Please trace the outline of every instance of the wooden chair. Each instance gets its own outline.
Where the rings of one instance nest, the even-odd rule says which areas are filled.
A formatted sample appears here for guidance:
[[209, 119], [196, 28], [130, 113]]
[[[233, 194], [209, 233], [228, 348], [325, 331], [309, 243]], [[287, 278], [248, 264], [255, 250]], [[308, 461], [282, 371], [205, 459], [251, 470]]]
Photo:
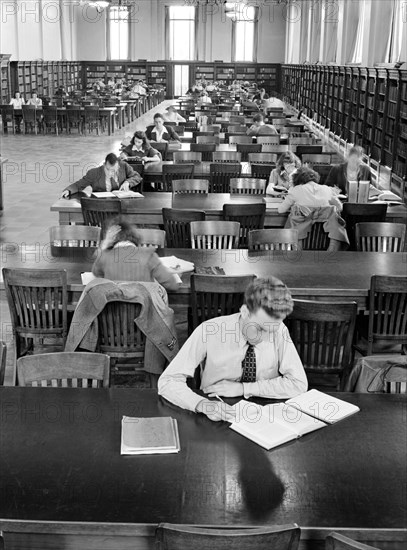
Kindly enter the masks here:
[[218, 134], [219, 134], [221, 130], [221, 124], [212, 124], [210, 125], [202, 125], [200, 128], [200, 132], [210, 132], [213, 134], [211, 135]]
[[6, 344], [2, 341], [0, 341], [0, 386], [4, 385], [5, 374], [6, 368], [7, 348]]
[[298, 231], [295, 229], [270, 229], [250, 230], [248, 236], [248, 246], [249, 250], [298, 250]]
[[403, 394], [407, 393], [407, 366], [404, 364], [394, 364], [389, 367], [386, 371], [383, 378], [384, 388], [385, 393], [397, 394]]
[[245, 125], [246, 117], [244, 116], [238, 115], [234, 115], [229, 118], [230, 123], [240, 125]]
[[230, 193], [233, 194], [256, 195], [262, 195], [265, 193], [266, 185], [266, 179], [248, 178], [234, 178], [230, 180]]
[[321, 164], [325, 165], [327, 164], [331, 164], [332, 154], [333, 153], [321, 153], [317, 154], [302, 154], [302, 161], [305, 165], [305, 163], [309, 163], [315, 166], [316, 165]]
[[248, 159], [250, 163], [259, 164], [275, 164], [277, 161], [278, 154], [269, 153], [265, 153], [259, 152], [261, 153], [250, 153], [248, 157]]
[[220, 143], [220, 139], [219, 135], [212, 135], [214, 136], [208, 135], [198, 135], [196, 138], [196, 143], [199, 144], [212, 144], [219, 145]]
[[8, 132], [8, 124], [10, 124], [14, 135], [16, 131], [16, 125], [14, 113], [14, 109], [13, 105], [1, 105], [1, 113], [3, 130], [3, 134], [7, 132]]
[[191, 121], [187, 120], [184, 125], [185, 132], [193, 132], [197, 130], [198, 126], [197, 122], [195, 121]]
[[63, 256], [64, 254], [75, 253], [76, 249], [81, 249], [86, 248], [88, 252], [93, 253], [99, 245], [101, 238], [101, 231], [100, 227], [73, 225], [60, 226], [49, 227], [49, 235], [51, 252], [52, 256]]
[[[110, 359], [111, 373], [118, 374], [132, 375], [137, 371], [139, 372], [144, 371], [144, 361], [146, 338], [144, 334], [136, 325], [135, 320], [138, 316], [141, 308], [140, 304], [122, 301], [116, 301], [114, 302], [109, 302], [98, 316], [98, 344], [97, 348], [99, 352], [107, 354]], [[121, 359], [127, 362], [126, 366], [119, 368], [118, 363]]]
[[187, 526], [163, 523], [158, 526], [156, 533], [157, 550], [207, 550], [211, 549], [218, 550], [228, 550], [232, 548], [236, 550], [298, 550], [300, 536], [300, 529], [296, 524], [270, 527], [257, 527], [244, 529], [215, 526], [210, 527]]
[[67, 316], [67, 305], [68, 301], [67, 286], [67, 276], [65, 270], [26, 269], [22, 268], [17, 269], [3, 268], [3, 276], [6, 295], [11, 317], [13, 337], [16, 347], [16, 359], [34, 350], [60, 351], [64, 349], [68, 329]]
[[325, 540], [325, 550], [378, 550], [378, 547], [373, 547], [353, 540], [347, 537], [333, 532], [328, 535]]
[[[318, 155], [323, 153], [323, 146], [321, 145], [306, 145], [298, 144], [296, 148], [296, 154], [301, 160], [303, 155]], [[291, 138], [292, 140], [295, 139], [299, 139], [297, 138]], [[291, 139], [289, 143], [292, 143]]]
[[279, 145], [280, 143], [280, 139], [281, 139], [279, 135], [260, 135], [258, 136], [257, 137], [257, 144], [266, 145], [266, 144], [271, 145]]
[[230, 145], [237, 144], [253, 144], [253, 140], [252, 136], [242, 135], [233, 135], [228, 138], [228, 142]]
[[202, 162], [202, 153], [200, 152], [184, 151], [178, 151], [173, 154], [174, 163], [198, 163]]
[[352, 345], [356, 321], [357, 307], [356, 302], [342, 303], [301, 300], [294, 300], [294, 309], [292, 313], [285, 321], [290, 333], [291, 338], [296, 347], [305, 369], [310, 385], [331, 388], [334, 390], [343, 389], [345, 380], [352, 366]]
[[266, 143], [262, 145], [262, 152], [265, 153], [273, 153], [279, 155], [283, 153], [285, 153], [291, 150], [290, 146], [285, 144], [281, 145], [281, 144], [277, 145]]
[[198, 193], [207, 194], [209, 191], [209, 180], [201, 179], [186, 179], [182, 180], [172, 180], [172, 188], [173, 194], [183, 194]]
[[267, 164], [261, 163], [263, 164], [251, 164], [251, 176], [255, 178], [266, 179], [266, 181], [268, 181], [272, 170], [275, 169], [276, 165], [274, 164]]
[[99, 105], [90, 105], [84, 107], [84, 134], [91, 133], [95, 129], [98, 136], [101, 127]]
[[50, 127], [50, 129], [56, 128], [54, 129], [57, 136], [59, 133], [59, 129], [58, 112], [57, 107], [50, 106], [46, 107], [43, 107], [43, 129], [44, 135]]
[[315, 143], [315, 139], [311, 137], [296, 137], [290, 136], [289, 139], [289, 144], [292, 146], [302, 146], [300, 145], [307, 146], [311, 146]]
[[[407, 346], [407, 277], [402, 277], [382, 276], [374, 275], [371, 279], [369, 298], [369, 307], [368, 318], [362, 316], [358, 318], [357, 333], [367, 340], [367, 346], [361, 343], [355, 344], [355, 349], [364, 356], [384, 352], [383, 347], [399, 345], [402, 346]], [[390, 351], [394, 354], [394, 348]]]
[[228, 276], [218, 275], [207, 275], [191, 274], [191, 281], [192, 331], [203, 322], [209, 319], [224, 315], [229, 315], [238, 312], [244, 301], [244, 294], [247, 287], [255, 278], [255, 275]]
[[172, 180], [189, 179], [193, 179], [194, 169], [194, 164], [180, 163], [182, 164], [163, 165], [162, 169], [163, 179], [163, 186], [162, 190], [168, 192], [172, 191]]
[[162, 160], [165, 161], [167, 160], [168, 144], [169, 143], [153, 143], [152, 145], [154, 149], [156, 149], [161, 155]]
[[22, 114], [24, 125], [24, 133], [27, 134], [28, 126], [29, 124], [32, 130], [33, 127], [36, 135], [39, 129], [40, 121], [40, 117], [43, 109], [37, 109], [37, 107], [33, 105], [22, 105]]
[[173, 127], [174, 132], [179, 136], [184, 136], [185, 130], [184, 126], [182, 123], [179, 125], [175, 124]]
[[167, 208], [163, 208], [162, 212], [164, 228], [166, 235], [167, 248], [191, 248], [190, 222], [200, 221], [204, 221], [206, 216], [205, 212], [197, 210], [186, 210]]
[[346, 228], [350, 243], [350, 250], [356, 250], [355, 230], [355, 226], [357, 223], [370, 222], [385, 222], [387, 211], [387, 204], [365, 204], [344, 202], [343, 207], [342, 216], [346, 223]]
[[139, 246], [143, 247], [152, 246], [159, 248], [165, 248], [165, 241], [166, 235], [165, 231], [159, 229], [151, 228], [141, 228], [137, 227], [135, 228], [140, 239]]
[[195, 221], [190, 223], [191, 241], [191, 245], [193, 249], [233, 249], [238, 248], [239, 243], [240, 223], [232, 221]]
[[103, 238], [104, 228], [107, 221], [112, 217], [120, 215], [121, 211], [121, 200], [105, 198], [102, 200], [98, 198], [81, 198], [81, 207], [85, 225], [100, 227], [102, 230], [101, 238]]
[[246, 134], [247, 128], [245, 124], [236, 124], [230, 123], [228, 127], [227, 133], [230, 134]]
[[73, 105], [67, 105], [66, 110], [67, 130], [70, 134], [73, 127], [78, 129], [78, 133], [82, 134], [84, 121], [83, 116], [83, 112], [79, 106]]
[[328, 249], [330, 242], [329, 235], [324, 230], [324, 222], [314, 222], [306, 238], [301, 240], [301, 248], [304, 250], [320, 250], [324, 251]]
[[406, 227], [404, 223], [393, 223], [379, 222], [377, 223], [369, 222], [355, 224], [355, 232], [356, 248], [358, 251], [373, 252], [404, 252]]
[[242, 162], [248, 162], [250, 154], [261, 154], [261, 145], [259, 144], [250, 143], [246, 144], [242, 143], [236, 143], [236, 148], [237, 152], [241, 154], [241, 158]]
[[241, 176], [241, 163], [225, 163], [217, 162], [210, 165], [210, 192], [225, 193], [229, 193], [230, 185], [230, 180]]
[[223, 204], [223, 218], [227, 221], [234, 221], [240, 223], [240, 248], [247, 248], [248, 244], [248, 232], [255, 229], [263, 229], [266, 209], [266, 203], [248, 203], [246, 204]]
[[191, 152], [201, 153], [202, 157], [202, 161], [211, 162], [212, 162], [213, 158], [213, 154], [216, 150], [216, 144], [214, 143], [191, 143], [190, 148]]
[[109, 359], [108, 355], [97, 353], [75, 352], [61, 352], [44, 354], [22, 357], [17, 360], [17, 375], [18, 385], [24, 387], [35, 387], [90, 388], [109, 387]]
[[307, 165], [320, 175], [320, 180], [319, 182], [322, 186], [326, 181], [328, 176], [331, 170], [332, 166], [327, 164], [319, 164], [314, 167], [311, 163]]
[[213, 162], [228, 163], [240, 163], [241, 161], [241, 154], [237, 152], [231, 151], [217, 151], [213, 153]]

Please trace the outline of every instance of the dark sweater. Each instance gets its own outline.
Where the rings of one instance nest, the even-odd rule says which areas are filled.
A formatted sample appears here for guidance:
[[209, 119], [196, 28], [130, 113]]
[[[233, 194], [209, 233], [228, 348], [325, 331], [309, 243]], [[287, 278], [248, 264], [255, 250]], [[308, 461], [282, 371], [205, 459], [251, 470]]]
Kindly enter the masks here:
[[[347, 194], [347, 162], [336, 165], [334, 165], [331, 169], [326, 180], [325, 185], [332, 186], [337, 186], [343, 193]], [[365, 165], [360, 165], [358, 174], [357, 181], [369, 181], [371, 184], [372, 177], [371, 172], [369, 167]]]

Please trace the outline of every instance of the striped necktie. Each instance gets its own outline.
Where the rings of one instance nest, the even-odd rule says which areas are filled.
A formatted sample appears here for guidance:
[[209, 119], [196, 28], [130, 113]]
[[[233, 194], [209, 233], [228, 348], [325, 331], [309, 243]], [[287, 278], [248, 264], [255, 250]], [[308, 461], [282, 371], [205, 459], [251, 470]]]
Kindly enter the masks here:
[[245, 356], [242, 362], [242, 373], [241, 382], [256, 382], [256, 360], [254, 346], [249, 343]]

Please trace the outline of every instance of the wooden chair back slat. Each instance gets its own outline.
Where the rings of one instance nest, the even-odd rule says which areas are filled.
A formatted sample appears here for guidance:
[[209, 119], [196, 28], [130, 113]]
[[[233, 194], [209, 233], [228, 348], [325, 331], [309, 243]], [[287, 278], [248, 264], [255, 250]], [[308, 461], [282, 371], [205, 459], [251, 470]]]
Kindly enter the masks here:
[[278, 135], [261, 135], [257, 136], [257, 144], [261, 144], [262, 145], [266, 144], [271, 145], [279, 145], [281, 137]]
[[201, 179], [185, 179], [183, 180], [172, 180], [172, 186], [173, 194], [194, 194], [198, 193], [201, 194], [207, 194], [209, 191], [209, 180]]
[[156, 531], [156, 538], [157, 550], [191, 550], [208, 550], [212, 549], [223, 550], [228, 550], [232, 547], [236, 550], [298, 550], [300, 536], [300, 528], [296, 525], [291, 525], [268, 527], [257, 527], [250, 529], [238, 529], [222, 528], [215, 526], [208, 528], [168, 524], [163, 523], [159, 525]]
[[213, 162], [228, 163], [240, 163], [242, 157], [241, 153], [230, 151], [226, 152], [222, 151], [215, 151], [213, 154]]
[[237, 222], [213, 221], [194, 221], [190, 223], [191, 245], [193, 249], [233, 249], [238, 247], [239, 243], [240, 224]]
[[178, 163], [198, 163], [202, 162], [202, 153], [198, 152], [190, 151], [179, 151], [173, 153], [174, 163], [180, 164]]
[[197, 135], [196, 138], [196, 144], [212, 144], [218, 145], [220, 144], [220, 140], [219, 135]]
[[236, 178], [240, 177], [241, 173], [241, 163], [227, 163], [217, 162], [210, 165], [210, 192], [228, 193], [230, 188], [230, 181], [232, 178]]
[[153, 246], [159, 248], [165, 248], [165, 239], [166, 235], [165, 231], [159, 229], [151, 228], [143, 228], [135, 227], [136, 231], [139, 238], [139, 246], [144, 247]]
[[406, 228], [405, 224], [399, 223], [393, 223], [379, 222], [377, 223], [367, 222], [355, 224], [355, 231], [356, 247], [358, 251], [377, 252], [404, 252]]
[[301, 240], [301, 248], [304, 250], [327, 250], [329, 246], [330, 239], [328, 234], [324, 230], [324, 222], [314, 222], [306, 238]]
[[265, 193], [266, 185], [266, 179], [248, 178], [232, 178], [230, 181], [230, 193], [233, 194], [256, 195], [262, 195]]
[[263, 153], [259, 152], [261, 153], [249, 153], [248, 157], [248, 161], [253, 164], [267, 164], [271, 165], [276, 163], [278, 155], [277, 154], [269, 153]]
[[264, 178], [268, 181], [272, 170], [275, 169], [276, 165], [274, 164], [259, 164], [255, 163], [257, 164], [251, 164], [251, 173], [252, 177], [259, 178]]
[[172, 179], [192, 179], [194, 171], [194, 164], [181, 163], [179, 164], [167, 165], [163, 165], [163, 190], [168, 192], [172, 191]]
[[59, 256], [70, 251], [74, 253], [75, 249], [81, 249], [85, 248], [89, 250], [90, 255], [94, 252], [99, 245], [101, 238], [101, 228], [95, 226], [73, 225], [59, 226], [49, 227], [49, 234], [51, 253], [54, 256]]
[[344, 303], [318, 302], [299, 300], [295, 300], [293, 313], [286, 319], [285, 323], [289, 330], [291, 338], [295, 345], [309, 377], [309, 381], [312, 381], [312, 375], [317, 376], [322, 386], [333, 386], [335, 390], [342, 388], [346, 377], [351, 367], [353, 334], [355, 329], [357, 306], [355, 302]]
[[[242, 135], [233, 135], [229, 137], [228, 142], [230, 145], [237, 144], [253, 144], [253, 140], [252, 136]], [[246, 133], [246, 128], [243, 129], [244, 133]]]
[[269, 229], [251, 230], [248, 234], [248, 246], [249, 250], [298, 250], [298, 230], [294, 229]]
[[335, 533], [330, 533], [325, 540], [325, 550], [377, 550], [377, 546], [373, 547], [353, 540], [349, 538], [339, 534]]
[[162, 212], [164, 228], [166, 235], [166, 243], [168, 248], [190, 248], [191, 246], [190, 222], [199, 221], [204, 221], [206, 216], [205, 212], [197, 210], [183, 210], [179, 209], [163, 208]]
[[44, 387], [65, 387], [82, 388], [91, 387], [95, 388], [100, 387], [109, 387], [109, 356], [97, 353], [73, 352], [62, 352], [60, 353], [49, 353], [22, 357], [17, 360], [17, 377], [19, 386]]
[[207, 162], [212, 162], [213, 158], [213, 154], [216, 150], [216, 144], [214, 143], [191, 143], [190, 148], [191, 152], [197, 152], [201, 153], [202, 157], [202, 161]]
[[81, 207], [85, 225], [93, 226], [101, 228], [101, 240], [103, 237], [105, 225], [110, 218], [120, 215], [121, 211], [121, 200], [105, 198], [102, 200], [98, 198], [81, 198]]
[[264, 203], [252, 204], [249, 203], [245, 204], [223, 204], [223, 216], [226, 221], [234, 221], [240, 223], [240, 248], [247, 248], [248, 244], [248, 232], [255, 229], [263, 229], [266, 209], [266, 204]]
[[387, 211], [387, 204], [365, 204], [344, 202], [342, 216], [346, 223], [346, 228], [350, 243], [350, 250], [356, 250], [356, 242], [355, 227], [357, 223], [374, 222], [374, 223], [385, 222]]
[[250, 143], [247, 144], [243, 143], [237, 143], [236, 146], [237, 152], [241, 154], [242, 163], [243, 162], [248, 162], [250, 154], [261, 154], [261, 150], [262, 148], [260, 144], [256, 144]]

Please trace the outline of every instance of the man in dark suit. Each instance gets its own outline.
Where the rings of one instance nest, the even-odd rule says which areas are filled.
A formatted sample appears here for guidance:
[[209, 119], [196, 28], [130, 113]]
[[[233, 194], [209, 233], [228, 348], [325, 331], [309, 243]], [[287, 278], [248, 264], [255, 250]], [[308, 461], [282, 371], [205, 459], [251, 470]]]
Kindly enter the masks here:
[[180, 141], [180, 137], [178, 135], [171, 126], [165, 126], [163, 115], [157, 112], [154, 116], [154, 125], [148, 126], [146, 130], [146, 135], [148, 140], [155, 142], [159, 142]]
[[106, 156], [104, 164], [99, 167], [91, 169], [87, 172], [83, 178], [65, 188], [62, 194], [62, 198], [68, 198], [73, 194], [83, 192], [89, 196], [94, 192], [113, 191], [118, 190], [127, 191], [136, 187], [142, 180], [140, 174], [134, 170], [128, 163], [120, 160], [113, 152]]

